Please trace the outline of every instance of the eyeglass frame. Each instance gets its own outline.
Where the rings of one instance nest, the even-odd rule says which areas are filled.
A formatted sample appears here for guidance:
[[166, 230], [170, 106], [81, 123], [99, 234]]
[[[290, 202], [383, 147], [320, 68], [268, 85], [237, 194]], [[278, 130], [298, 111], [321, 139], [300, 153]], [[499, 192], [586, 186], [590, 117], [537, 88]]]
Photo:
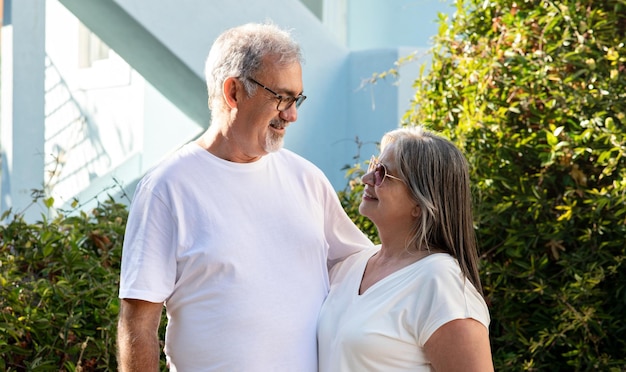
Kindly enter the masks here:
[[[383, 163], [379, 162], [376, 156], [372, 155], [368, 167], [367, 174], [373, 173], [374, 181], [374, 186], [379, 187], [382, 185], [387, 177], [404, 183], [406, 182], [402, 179], [389, 173], [386, 167]], [[380, 167], [384, 170], [384, 174], [381, 178], [381, 182], [377, 184], [377, 178], [376, 173]]]
[[[308, 97], [300, 93], [297, 97], [289, 96], [284, 96], [277, 93], [268, 87], [262, 84], [256, 80], [250, 77], [245, 78], [249, 80], [261, 87], [273, 95], [274, 95], [274, 98], [278, 99], [278, 103], [276, 107], [277, 111], [283, 112], [287, 110], [295, 103], [297, 109], [299, 108], [304, 101]], [[284, 107], [281, 111], [280, 106], [284, 102], [288, 102], [286, 107]]]

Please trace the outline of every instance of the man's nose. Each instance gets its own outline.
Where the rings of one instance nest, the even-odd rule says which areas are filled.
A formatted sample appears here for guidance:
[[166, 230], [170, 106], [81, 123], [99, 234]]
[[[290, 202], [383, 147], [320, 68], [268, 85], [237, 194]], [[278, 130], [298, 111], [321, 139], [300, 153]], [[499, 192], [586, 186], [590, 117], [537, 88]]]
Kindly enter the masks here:
[[297, 109], [295, 104], [292, 104], [290, 107], [285, 110], [281, 111], [279, 115], [281, 119], [285, 120], [289, 122], [295, 122], [297, 119], [298, 114]]

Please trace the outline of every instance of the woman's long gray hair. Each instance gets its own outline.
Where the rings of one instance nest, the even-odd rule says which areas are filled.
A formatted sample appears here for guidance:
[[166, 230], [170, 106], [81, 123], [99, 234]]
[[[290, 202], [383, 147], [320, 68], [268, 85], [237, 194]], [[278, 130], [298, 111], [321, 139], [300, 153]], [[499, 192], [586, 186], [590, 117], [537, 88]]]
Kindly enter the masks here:
[[384, 134], [381, 143], [381, 151], [390, 143], [395, 144], [390, 149], [394, 154], [398, 176], [405, 180], [412, 196], [421, 209], [421, 214], [414, 227], [412, 236], [407, 246], [413, 246], [419, 249], [442, 249], [457, 259], [464, 274], [481, 294], [482, 290], [478, 269], [478, 256], [476, 239], [473, 223], [472, 204], [468, 165], [467, 160], [456, 146], [446, 139], [419, 126], [398, 129]]

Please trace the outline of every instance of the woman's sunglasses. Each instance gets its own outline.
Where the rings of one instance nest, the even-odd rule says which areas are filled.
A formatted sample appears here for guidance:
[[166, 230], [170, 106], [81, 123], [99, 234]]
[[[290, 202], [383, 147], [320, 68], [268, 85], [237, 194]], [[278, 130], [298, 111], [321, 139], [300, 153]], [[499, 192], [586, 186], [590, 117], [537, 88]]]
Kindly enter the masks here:
[[389, 174], [384, 164], [380, 163], [376, 157], [372, 156], [370, 160], [368, 169], [367, 173], [373, 172], [374, 178], [374, 185], [377, 187], [381, 186], [385, 179], [387, 177], [403, 182], [403, 180], [393, 175]]

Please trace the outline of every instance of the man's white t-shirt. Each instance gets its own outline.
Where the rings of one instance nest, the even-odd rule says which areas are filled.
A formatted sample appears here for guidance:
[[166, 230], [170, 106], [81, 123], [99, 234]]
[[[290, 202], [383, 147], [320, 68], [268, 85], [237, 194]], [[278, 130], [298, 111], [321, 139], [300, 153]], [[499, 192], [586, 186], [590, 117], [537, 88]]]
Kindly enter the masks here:
[[329, 288], [328, 267], [357, 251], [371, 247], [371, 243], [355, 226], [343, 210], [335, 192], [323, 173], [310, 162], [285, 149], [267, 155], [254, 163], [232, 163], [216, 157], [194, 143], [189, 143], [147, 174], [138, 185], [130, 210], [123, 250], [120, 297], [165, 303], [168, 317], [165, 350], [172, 371], [317, 371], [316, 323], [320, 308]]
[[359, 296], [359, 289], [367, 261], [375, 252], [370, 250], [353, 255], [334, 267], [331, 272], [331, 290], [321, 310], [318, 328], [319, 356], [320, 372], [431, 371], [431, 366], [423, 352], [424, 345], [435, 331], [444, 324], [456, 319], [474, 318], [488, 328], [490, 319], [486, 303], [469, 280], [464, 279], [457, 261], [446, 253], [433, 254], [395, 272], [379, 281]]

